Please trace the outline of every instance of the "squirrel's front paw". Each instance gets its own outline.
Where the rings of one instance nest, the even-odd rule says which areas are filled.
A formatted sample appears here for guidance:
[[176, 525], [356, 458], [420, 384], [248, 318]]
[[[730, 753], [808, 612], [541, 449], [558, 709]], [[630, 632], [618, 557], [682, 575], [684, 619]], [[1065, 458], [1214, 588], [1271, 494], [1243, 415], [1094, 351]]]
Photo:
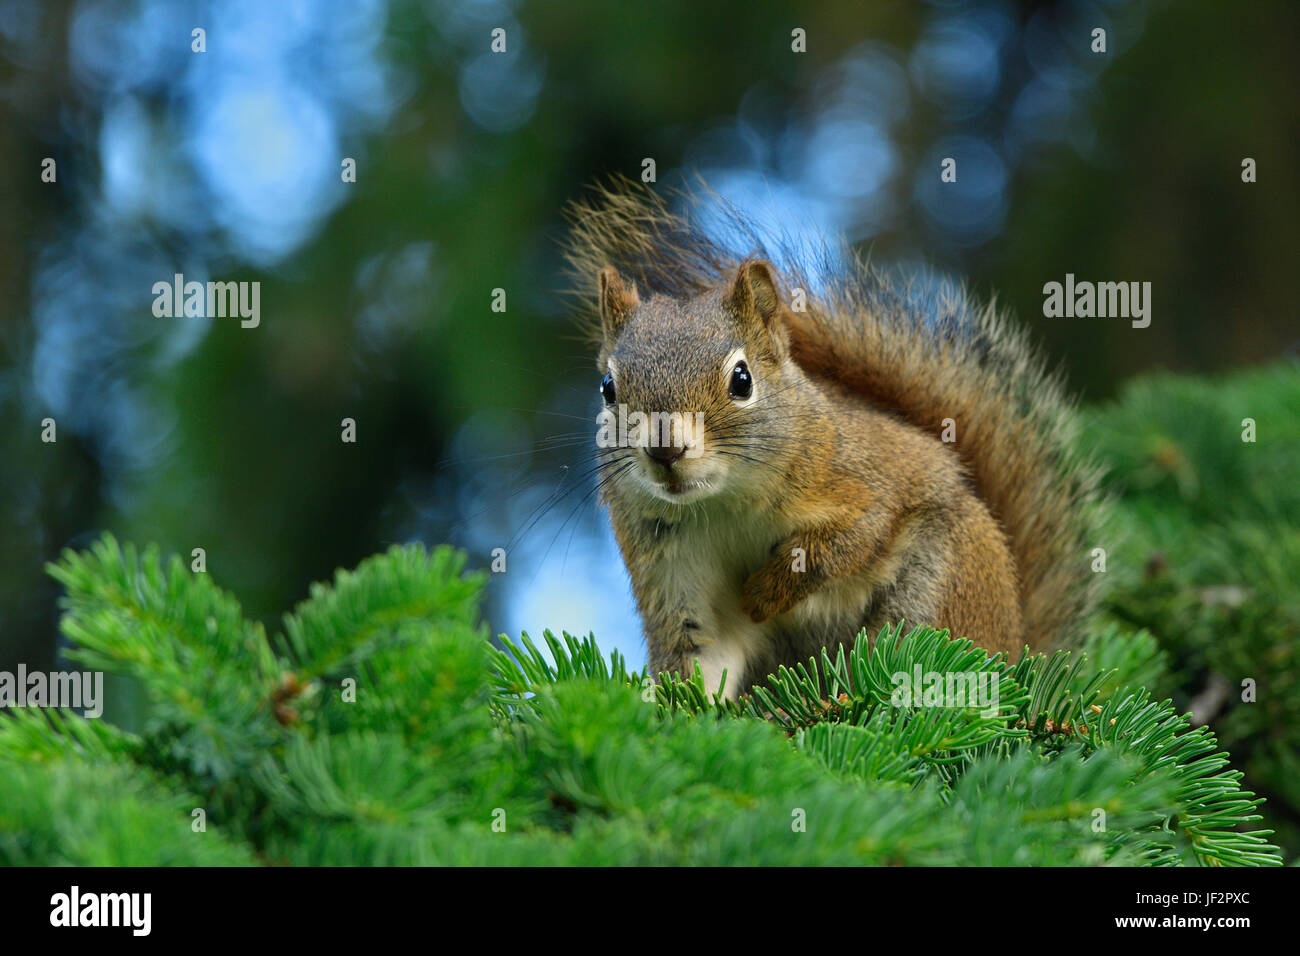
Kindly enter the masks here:
[[745, 583], [742, 594], [741, 609], [754, 623], [762, 623], [789, 610], [797, 603], [798, 599], [785, 576], [783, 567], [778, 571], [769, 566], [760, 569], [750, 576]]

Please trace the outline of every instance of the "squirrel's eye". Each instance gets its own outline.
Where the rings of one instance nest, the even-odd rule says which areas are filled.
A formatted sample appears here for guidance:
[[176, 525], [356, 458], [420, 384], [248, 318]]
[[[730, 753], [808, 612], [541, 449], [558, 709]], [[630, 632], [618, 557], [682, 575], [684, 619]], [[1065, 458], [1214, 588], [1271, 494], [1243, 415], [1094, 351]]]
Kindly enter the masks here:
[[608, 405], [614, 405], [616, 402], [616, 394], [612, 374], [607, 372], [601, 381], [600, 390], [604, 402]]
[[751, 396], [753, 388], [753, 380], [745, 362], [738, 362], [732, 371], [729, 387], [729, 393], [732, 398], [743, 400], [747, 399]]

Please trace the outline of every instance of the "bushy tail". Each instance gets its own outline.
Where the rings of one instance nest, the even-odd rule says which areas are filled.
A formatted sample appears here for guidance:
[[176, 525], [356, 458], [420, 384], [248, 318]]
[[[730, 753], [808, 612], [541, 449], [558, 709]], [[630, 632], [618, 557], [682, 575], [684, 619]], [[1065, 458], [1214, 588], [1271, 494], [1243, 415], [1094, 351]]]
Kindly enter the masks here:
[[878, 407], [894, 411], [918, 427], [939, 435], [950, 418], [957, 434], [953, 447], [967, 468], [977, 492], [1007, 533], [1019, 573], [1027, 643], [1037, 650], [1071, 642], [1094, 603], [1097, 577], [1089, 568], [1099, 517], [1096, 470], [1074, 452], [1074, 414], [1058, 375], [1051, 374], [1025, 334], [991, 306], [977, 307], [959, 287], [892, 283], [841, 242], [787, 234], [765, 242], [753, 220], [703, 186], [680, 194], [682, 212], [673, 212], [659, 195], [638, 183], [620, 177], [596, 188], [593, 198], [573, 204], [567, 257], [589, 318], [594, 314], [596, 273], [605, 265], [614, 265], [643, 291], [687, 299], [723, 282], [745, 258], [757, 255], [772, 261], [789, 287], [805, 291], [807, 311], [797, 312], [791, 329], [793, 358], [813, 377], [839, 382]]

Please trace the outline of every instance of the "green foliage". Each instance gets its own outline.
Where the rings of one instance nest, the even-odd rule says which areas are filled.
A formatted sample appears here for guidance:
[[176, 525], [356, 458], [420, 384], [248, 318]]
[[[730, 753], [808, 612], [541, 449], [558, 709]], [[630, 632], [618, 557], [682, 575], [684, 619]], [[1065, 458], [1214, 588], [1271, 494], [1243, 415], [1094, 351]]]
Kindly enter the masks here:
[[[1026, 753], [1056, 759], [1067, 753], [1127, 758], [1127, 780], [1164, 777], [1171, 797], [1165, 808], [1173, 829], [1155, 824], [1122, 846], [1148, 863], [1275, 863], [1276, 852], [1265, 840], [1270, 831], [1239, 833], [1239, 827], [1259, 820], [1255, 796], [1237, 787], [1242, 774], [1225, 769], [1227, 760], [1206, 728], [1188, 729], [1188, 719], [1175, 713], [1169, 701], [1155, 703], [1117, 671], [1096, 668], [1082, 655], [1025, 656], [1014, 667], [970, 644], [925, 627], [906, 633], [901, 625], [878, 635], [874, 648], [864, 632], [852, 651], [777, 674], [740, 706], [707, 693], [698, 674], [689, 681], [669, 677], [655, 688], [659, 714], [713, 714], [722, 719], [748, 718], [775, 724], [794, 737], [795, 747], [813, 754], [826, 769], [867, 782], [918, 782], [928, 777], [938, 786], [937, 795], [946, 804], [965, 792], [962, 781], [972, 768]], [[996, 708], [900, 705], [893, 698], [893, 674], [911, 674], [918, 668], [924, 674], [992, 674], [999, 680]], [[539, 677], [557, 687], [606, 671], [617, 683], [638, 685], [641, 675], [627, 673], [615, 657], [608, 669], [601, 667], [593, 638], [579, 642], [566, 634], [563, 644], [547, 634], [547, 642], [559, 662], [555, 668], [534, 668]], [[1123, 635], [1114, 629], [1092, 641], [1140, 673], [1150, 673], [1156, 658], [1148, 635]], [[497, 692], [528, 713], [546, 698], [541, 685], [519, 686], [519, 669], [506, 668]], [[538, 652], [513, 646], [515, 659]], [[1107, 845], [1107, 856], [1122, 849], [1118, 840]], [[1118, 688], [1103, 699], [1107, 685]], [[1088, 806], [1105, 809], [1105, 801]]]
[[21, 866], [249, 865], [256, 862], [251, 850], [216, 832], [192, 833], [188, 811], [192, 806], [136, 764], [121, 762], [94, 764], [63, 760], [40, 764], [23, 764], [6, 760], [0, 783], [0, 865]]
[[[274, 689], [275, 665], [261, 627], [244, 621], [237, 601], [217, 588], [206, 574], [192, 575], [175, 555], [165, 566], [155, 548], [138, 555], [134, 547], [121, 548], [112, 537], [105, 537], [86, 553], [70, 553], [49, 571], [66, 589], [62, 630], [77, 646], [67, 656], [89, 669], [129, 675], [143, 683], [152, 712], [150, 740], [164, 748], [170, 758], [187, 764], [195, 774], [214, 779], [228, 778], [253, 765], [278, 734], [269, 713], [260, 705]], [[232, 659], [242, 662], [239, 668], [229, 666]]]
[[[1261, 817], [1208, 730], [1196, 729], [1132, 683], [1164, 676], [1151, 638], [1112, 627], [1094, 638], [1089, 648], [1118, 671], [1065, 652], [1010, 662], [928, 628], [860, 635], [855, 647], [776, 675], [739, 702], [719, 699], [699, 676], [649, 681], [616, 654], [603, 658], [593, 637], [488, 642], [476, 616], [482, 576], [464, 574], [464, 557], [448, 549], [395, 548], [335, 577], [285, 617], [283, 633], [268, 640], [207, 577], [105, 538], [87, 553], [69, 553], [51, 570], [66, 587], [63, 624], [80, 662], [139, 682], [151, 707], [140, 735], [70, 714], [21, 712], [0, 720], [0, 863], [539, 864], [1271, 864], [1280, 862], [1264, 831], [1245, 831]], [[899, 674], [923, 675], [951, 693], [946, 675], [971, 675], [996, 697], [934, 700], [896, 694]], [[190, 826], [196, 808], [205, 811], [206, 830]]]
[[[1109, 614], [1126, 630], [1147, 629], [1165, 663], [1133, 680], [1206, 720], [1233, 755], [1252, 789], [1269, 795], [1288, 857], [1300, 852], [1300, 623], [1300, 443], [1300, 367], [1291, 362], [1246, 372], [1215, 382], [1166, 375], [1129, 383], [1116, 403], [1091, 411], [1084, 444], [1104, 450], [1112, 466], [1109, 484], [1116, 506], [1108, 542]], [[1248, 419], [1254, 422], [1255, 441], [1243, 441]], [[1256, 700], [1243, 700], [1246, 680], [1252, 682]]]

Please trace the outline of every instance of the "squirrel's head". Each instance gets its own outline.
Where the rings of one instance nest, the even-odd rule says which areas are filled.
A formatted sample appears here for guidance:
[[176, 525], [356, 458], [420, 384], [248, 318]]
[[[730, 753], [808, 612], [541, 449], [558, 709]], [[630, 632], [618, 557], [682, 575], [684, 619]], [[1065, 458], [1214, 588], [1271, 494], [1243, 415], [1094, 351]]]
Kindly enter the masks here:
[[771, 479], [773, 452], [788, 443], [794, 395], [788, 393], [800, 374], [790, 360], [786, 310], [775, 271], [765, 261], [749, 260], [720, 288], [682, 302], [659, 294], [642, 301], [634, 284], [609, 266], [598, 273], [602, 345], [599, 362], [602, 409], [597, 450], [608, 494], [629, 489], [659, 501], [686, 504], [724, 492], [743, 495]]

